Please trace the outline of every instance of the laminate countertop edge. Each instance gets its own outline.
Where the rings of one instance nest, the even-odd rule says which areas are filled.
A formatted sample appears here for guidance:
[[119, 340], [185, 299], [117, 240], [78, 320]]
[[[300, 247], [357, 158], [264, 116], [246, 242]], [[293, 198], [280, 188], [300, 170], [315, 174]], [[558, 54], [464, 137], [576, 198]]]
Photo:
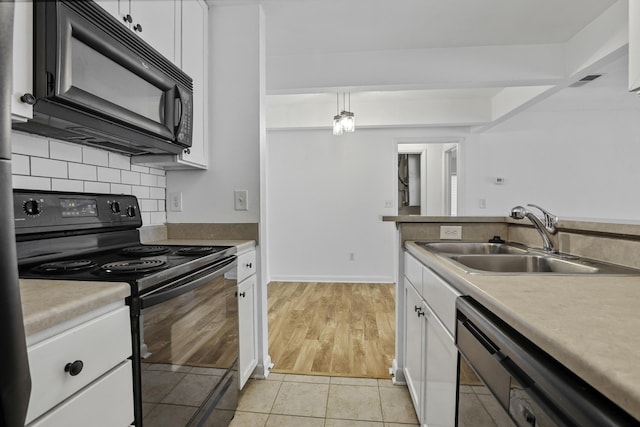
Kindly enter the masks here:
[[637, 361], [640, 350], [640, 318], [637, 314], [637, 303], [640, 299], [640, 276], [570, 275], [538, 274], [493, 275], [489, 274], [469, 274], [456, 267], [452, 261], [432, 253], [412, 242], [406, 242], [404, 247], [414, 256], [458, 289], [462, 294], [471, 296], [581, 378], [640, 421], [640, 365]]

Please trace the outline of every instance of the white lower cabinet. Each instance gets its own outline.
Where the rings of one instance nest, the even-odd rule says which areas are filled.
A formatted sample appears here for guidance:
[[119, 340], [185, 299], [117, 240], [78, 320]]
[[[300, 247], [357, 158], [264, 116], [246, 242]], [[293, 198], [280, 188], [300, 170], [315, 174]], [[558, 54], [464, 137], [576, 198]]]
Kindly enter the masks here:
[[416, 265], [420, 263], [409, 254], [405, 254], [405, 273], [404, 282], [405, 312], [405, 328], [404, 347], [405, 351], [404, 372], [408, 388], [414, 404], [417, 415], [421, 425], [432, 427], [453, 427], [455, 423], [458, 354], [453, 335], [455, 331], [450, 328], [451, 316], [455, 316], [455, 299], [461, 294], [422, 264], [420, 274], [416, 270]]
[[425, 393], [423, 417], [423, 424], [432, 427], [453, 427], [455, 423], [457, 375], [457, 351], [454, 338], [447, 330], [427, 304], [425, 304], [426, 320], [426, 330], [425, 339], [426, 355], [424, 359], [425, 379]]
[[243, 387], [252, 374], [257, 364], [257, 332], [256, 327], [257, 321], [256, 276], [253, 275], [243, 281], [238, 286], [239, 324], [239, 363], [240, 387]]
[[131, 354], [130, 322], [129, 309], [122, 302], [122, 306], [94, 317], [84, 317], [89, 319], [31, 345], [27, 349], [32, 382], [32, 389], [26, 422], [29, 427], [75, 427], [86, 426], [107, 427], [128, 426], [133, 420], [133, 394], [131, 362], [127, 359]]
[[28, 426], [31, 427], [103, 427], [126, 426], [130, 425], [133, 419], [133, 399], [131, 394], [122, 391], [132, 390], [132, 369], [130, 360], [122, 363], [108, 373], [89, 385], [86, 389], [72, 397]]
[[242, 389], [255, 370], [258, 361], [257, 326], [258, 322], [257, 315], [258, 311], [256, 294], [257, 290], [256, 261], [256, 254], [255, 249], [238, 254], [237, 279], [238, 283], [237, 287], [238, 303], [239, 329], [239, 373], [240, 389]]

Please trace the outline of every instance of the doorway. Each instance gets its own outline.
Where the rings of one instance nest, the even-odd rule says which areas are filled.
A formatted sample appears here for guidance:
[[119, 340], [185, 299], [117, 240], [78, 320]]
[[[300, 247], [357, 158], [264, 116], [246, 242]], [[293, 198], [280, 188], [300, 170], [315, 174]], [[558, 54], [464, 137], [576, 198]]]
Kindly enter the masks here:
[[459, 138], [438, 138], [434, 140], [429, 139], [406, 141], [397, 141], [397, 150], [395, 162], [398, 191], [396, 197], [397, 215], [450, 216], [457, 216], [459, 212], [458, 196], [459, 192]]

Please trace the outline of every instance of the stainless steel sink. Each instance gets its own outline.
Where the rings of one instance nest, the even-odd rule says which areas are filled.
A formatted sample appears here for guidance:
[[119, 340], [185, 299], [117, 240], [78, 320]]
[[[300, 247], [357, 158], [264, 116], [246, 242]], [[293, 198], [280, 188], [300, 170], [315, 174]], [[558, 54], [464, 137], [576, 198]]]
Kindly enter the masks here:
[[521, 255], [451, 255], [449, 258], [472, 270], [486, 271], [504, 273], [548, 273], [573, 274], [598, 273], [599, 269], [596, 267], [543, 255], [519, 254]]
[[527, 253], [527, 249], [523, 247], [518, 247], [510, 244], [502, 243], [467, 242], [437, 242], [421, 243], [419, 242], [418, 244], [428, 249], [448, 254], [523, 254]]
[[607, 263], [566, 254], [545, 253], [540, 250], [530, 249], [520, 244], [508, 243], [459, 242], [415, 242], [420, 246], [434, 253], [447, 258], [454, 262], [465, 272], [473, 274], [596, 274], [623, 275], [640, 275], [640, 270]]

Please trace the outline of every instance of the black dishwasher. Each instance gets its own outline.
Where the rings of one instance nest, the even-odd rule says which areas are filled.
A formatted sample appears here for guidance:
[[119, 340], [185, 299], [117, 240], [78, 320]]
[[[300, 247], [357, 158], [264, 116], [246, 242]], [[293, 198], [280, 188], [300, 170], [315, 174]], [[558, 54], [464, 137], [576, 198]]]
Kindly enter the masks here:
[[465, 384], [458, 383], [457, 426], [490, 427], [508, 425], [524, 427], [571, 426], [581, 427], [624, 426], [640, 426], [639, 422], [503, 321], [470, 297], [459, 297], [456, 302], [457, 313], [456, 344], [460, 354], [460, 366], [466, 361], [484, 384], [475, 387]]

